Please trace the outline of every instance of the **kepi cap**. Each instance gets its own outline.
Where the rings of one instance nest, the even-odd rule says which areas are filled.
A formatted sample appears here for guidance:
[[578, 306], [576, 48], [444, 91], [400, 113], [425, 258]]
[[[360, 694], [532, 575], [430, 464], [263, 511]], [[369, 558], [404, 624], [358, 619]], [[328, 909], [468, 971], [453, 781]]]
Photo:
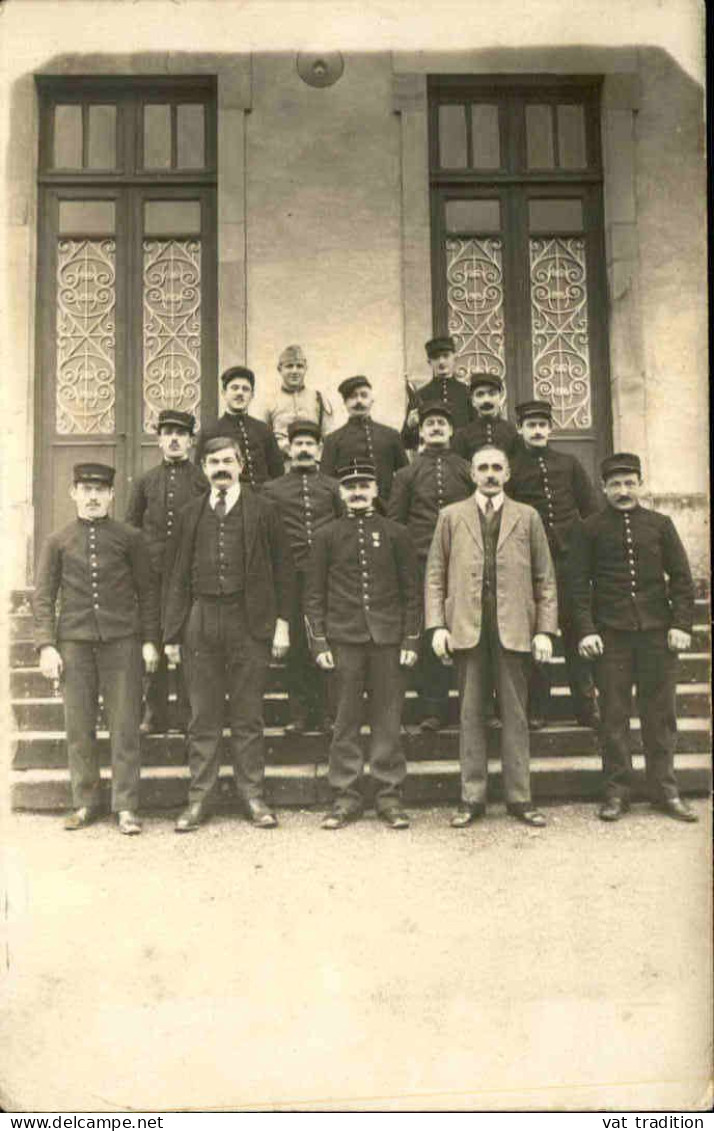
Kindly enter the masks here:
[[483, 386], [491, 386], [502, 392], [504, 388], [504, 384], [502, 379], [499, 375], [480, 372], [470, 373], [469, 382], [470, 391]]
[[423, 423], [429, 416], [441, 416], [447, 419], [453, 426], [453, 414], [451, 409], [446, 403], [437, 401], [432, 401], [419, 406], [419, 424]]
[[194, 433], [196, 421], [194, 415], [190, 413], [175, 409], [168, 409], [160, 411], [157, 422], [157, 432], [160, 432], [162, 426], [167, 425], [176, 425], [185, 428], [190, 434]]
[[516, 419], [518, 424], [522, 424], [525, 419], [536, 417], [544, 417], [552, 424], [552, 407], [549, 402], [541, 400], [530, 400], [517, 405], [515, 408]]
[[339, 468], [336, 473], [340, 483], [346, 483], [352, 480], [359, 479], [367, 479], [376, 480], [376, 472], [375, 465], [371, 462], [367, 460], [355, 458], [350, 463]]
[[363, 386], [372, 387], [370, 382], [366, 376], [362, 375], [356, 375], [343, 380], [338, 387], [338, 391], [345, 400], [357, 389]]
[[220, 379], [221, 379], [222, 388], [225, 390], [230, 381], [237, 378], [242, 378], [248, 380], [252, 388], [255, 389], [255, 374], [250, 368], [238, 365], [231, 367], [223, 372]]
[[444, 352], [455, 352], [456, 349], [454, 339], [450, 336], [440, 336], [429, 340], [425, 344], [426, 353], [428, 358], [431, 359]]
[[640, 457], [633, 453], [621, 452], [610, 455], [601, 462], [601, 476], [604, 481], [611, 475], [618, 472], [633, 472], [642, 477]]
[[297, 419], [292, 421], [288, 424], [287, 431], [288, 440], [291, 441], [298, 435], [309, 435], [319, 442], [321, 438], [320, 426], [314, 421], [309, 419]]
[[113, 467], [99, 463], [88, 463], [75, 463], [73, 470], [73, 482], [76, 484], [82, 482], [104, 484], [111, 487], [114, 481], [115, 471]]

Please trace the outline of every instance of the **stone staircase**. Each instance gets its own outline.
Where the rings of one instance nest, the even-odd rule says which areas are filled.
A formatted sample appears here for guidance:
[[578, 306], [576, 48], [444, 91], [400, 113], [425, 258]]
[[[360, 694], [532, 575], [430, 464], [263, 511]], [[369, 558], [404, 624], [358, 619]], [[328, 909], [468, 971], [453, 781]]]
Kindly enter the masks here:
[[[11, 775], [11, 801], [14, 809], [53, 810], [69, 807], [70, 797], [61, 700], [40, 673], [32, 640], [32, 621], [29, 605], [29, 589], [12, 594], [11, 695], [15, 726]], [[552, 724], [531, 736], [533, 792], [536, 800], [594, 800], [600, 793], [600, 762], [595, 735], [571, 722], [569, 689], [565, 683], [562, 657], [555, 658]], [[677, 695], [679, 736], [676, 764], [681, 791], [685, 794], [707, 794], [711, 788], [710, 665], [709, 605], [704, 584], [698, 588], [697, 611], [692, 650], [680, 657]], [[284, 733], [288, 701], [282, 685], [282, 668], [273, 665], [264, 702], [268, 757], [268, 793], [275, 805], [303, 807], [328, 803], [327, 768], [328, 738], [317, 734], [297, 736]], [[414, 690], [407, 691], [402, 738], [410, 767], [405, 794], [406, 803], [451, 803], [459, 798], [457, 695], [452, 691], [450, 725], [436, 735], [423, 735], [417, 726], [418, 706]], [[184, 738], [178, 734], [142, 738], [142, 809], [177, 809], [185, 802], [188, 774]], [[229, 765], [222, 766], [216, 807], [230, 807], [236, 800]], [[491, 735], [490, 792], [497, 799], [501, 791], [498, 733]], [[97, 732], [103, 776], [109, 777], [109, 742], [100, 709]], [[644, 780], [638, 721], [633, 719], [632, 738], [639, 790]]]

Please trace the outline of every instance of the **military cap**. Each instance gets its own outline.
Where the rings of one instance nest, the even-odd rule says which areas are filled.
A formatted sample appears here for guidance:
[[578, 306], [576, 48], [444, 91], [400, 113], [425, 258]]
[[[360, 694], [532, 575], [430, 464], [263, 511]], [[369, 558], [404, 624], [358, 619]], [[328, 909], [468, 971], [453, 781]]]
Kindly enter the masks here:
[[552, 407], [550, 403], [542, 400], [530, 400], [516, 405], [515, 410], [516, 418], [518, 425], [522, 424], [524, 420], [535, 417], [540, 418], [545, 417], [548, 421], [552, 423]]
[[247, 367], [239, 365], [231, 367], [223, 372], [221, 376], [221, 380], [222, 388], [225, 390], [230, 381], [237, 378], [243, 378], [248, 380], [253, 390], [255, 387], [255, 375], [253, 371]]
[[295, 436], [302, 435], [308, 435], [319, 441], [321, 440], [321, 434], [319, 425], [315, 421], [308, 419], [297, 419], [289, 422], [287, 430], [288, 440], [292, 441]]
[[306, 357], [300, 345], [294, 344], [286, 347], [280, 354], [278, 362], [278, 366], [290, 361], [301, 362], [306, 362]]
[[166, 409], [159, 413], [157, 424], [157, 432], [160, 432], [162, 425], [176, 425], [186, 429], [190, 434], [194, 433], [196, 421], [194, 415], [190, 413], [175, 409]]
[[338, 478], [341, 483], [346, 483], [355, 479], [367, 479], [376, 480], [376, 471], [375, 466], [372, 462], [358, 458], [354, 458], [350, 463], [339, 468], [336, 473]]
[[639, 457], [633, 453], [622, 452], [613, 454], [605, 458], [601, 463], [601, 475], [603, 480], [606, 480], [609, 476], [618, 472], [635, 472], [641, 479], [641, 462]]
[[338, 391], [345, 400], [357, 389], [363, 386], [372, 387], [370, 382], [366, 376], [360, 375], [356, 375], [343, 380], [338, 387]]
[[425, 343], [425, 348], [428, 359], [431, 359], [443, 352], [455, 352], [455, 344], [453, 338], [449, 336], [442, 336], [431, 339]]
[[470, 374], [469, 383], [471, 391], [483, 386], [492, 386], [502, 392], [504, 388], [504, 384], [502, 379], [499, 375], [480, 372], [475, 372]]
[[453, 414], [451, 409], [446, 403], [438, 401], [432, 401], [419, 406], [419, 424], [423, 423], [428, 417], [437, 415], [444, 417], [453, 425]]
[[91, 483], [104, 484], [111, 487], [114, 481], [115, 471], [113, 467], [99, 463], [78, 463], [74, 465], [73, 474], [73, 480], [75, 484], [82, 482], [85, 483]]

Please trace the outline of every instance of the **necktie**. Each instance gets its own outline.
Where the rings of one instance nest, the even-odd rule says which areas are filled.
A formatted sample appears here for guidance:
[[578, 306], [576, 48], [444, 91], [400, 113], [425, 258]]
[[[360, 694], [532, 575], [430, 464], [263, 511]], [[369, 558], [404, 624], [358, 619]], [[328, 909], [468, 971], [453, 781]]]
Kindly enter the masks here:
[[487, 527], [490, 527], [493, 522], [495, 515], [494, 506], [492, 500], [488, 498], [485, 506], [484, 515]]
[[224, 519], [226, 512], [226, 496], [227, 492], [225, 488], [219, 488], [218, 493], [218, 497], [215, 506], [215, 512], [219, 519]]

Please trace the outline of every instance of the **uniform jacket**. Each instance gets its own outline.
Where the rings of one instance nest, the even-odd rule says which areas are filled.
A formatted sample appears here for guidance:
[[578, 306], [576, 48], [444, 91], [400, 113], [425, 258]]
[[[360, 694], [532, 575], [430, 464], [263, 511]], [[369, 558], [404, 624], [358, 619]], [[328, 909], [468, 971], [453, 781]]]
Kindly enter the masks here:
[[309, 554], [317, 531], [343, 513], [338, 482], [316, 469], [302, 471], [294, 467], [283, 476], [266, 484], [262, 493], [263, 497], [276, 503], [280, 511], [292, 550], [295, 569], [306, 570]]
[[316, 536], [308, 567], [305, 606], [308, 634], [314, 656], [326, 650], [331, 643], [358, 643], [397, 644], [416, 652], [421, 628], [421, 605], [415, 551], [407, 531], [378, 513], [367, 516], [345, 516], [324, 527]]
[[274, 435], [281, 451], [286, 454], [289, 443], [288, 434], [288, 425], [295, 420], [309, 420], [319, 425], [322, 437], [330, 430], [332, 419], [332, 409], [319, 390], [305, 386], [298, 390], [287, 390], [281, 386], [275, 393], [270, 404], [264, 413], [263, 419]]
[[[686, 553], [672, 521], [669, 517], [639, 506], [628, 512], [621, 512], [608, 505], [604, 509], [589, 518], [573, 532], [568, 567], [574, 623], [580, 639], [604, 628], [631, 630], [675, 627], [691, 633], [694, 608], [694, 587]], [[631, 543], [627, 538], [627, 525], [631, 531]], [[629, 523], [625, 522], [625, 513], [629, 514]]]
[[415, 457], [410, 465], [398, 471], [394, 479], [387, 509], [387, 517], [407, 527], [420, 559], [426, 559], [439, 512], [446, 505], [469, 497], [474, 492], [474, 485], [470, 475], [470, 467], [461, 457], [448, 450], [426, 449]]
[[398, 433], [395, 429], [375, 422], [370, 418], [365, 420], [352, 417], [343, 426], [329, 434], [325, 439], [321, 467], [324, 474], [334, 476], [339, 468], [348, 464], [355, 458], [372, 461], [375, 465], [380, 498], [386, 501], [390, 494], [393, 476], [396, 471], [407, 464], [407, 458]]
[[135, 481], [126, 513], [126, 522], [142, 530], [147, 544], [154, 568], [161, 573], [166, 544], [174, 529], [178, 513], [183, 506], [209, 489], [208, 483], [201, 469], [188, 459], [174, 463], [164, 460]]
[[[557, 630], [557, 592], [554, 568], [543, 526], [535, 509], [504, 498], [496, 555], [496, 589], [499, 638], [504, 649], [521, 652], [530, 651], [533, 636], [537, 633], [554, 634]], [[475, 497], [447, 506], [439, 516], [427, 563], [425, 589], [427, 630], [442, 627], [449, 628], [455, 649], [474, 648], [480, 640], [484, 555], [483, 537]]]
[[225, 413], [215, 421], [208, 421], [198, 437], [196, 453], [196, 463], [200, 464], [206, 442], [210, 439], [220, 436], [234, 436], [238, 439], [244, 459], [244, 466], [240, 481], [256, 488], [268, 479], [276, 478], [284, 474], [284, 460], [273, 434], [265, 423], [247, 414]]
[[528, 448], [520, 442], [511, 458], [511, 476], [506, 488], [507, 494], [517, 501], [529, 504], [537, 510], [545, 527], [552, 553], [557, 557], [567, 553], [573, 529], [584, 519], [600, 509], [597, 495], [585, 470], [574, 456], [550, 447], [538, 450]]
[[[257, 639], [272, 639], [276, 618], [289, 619], [293, 600], [294, 572], [290, 549], [278, 509], [274, 504], [266, 501], [248, 487], [241, 487], [245, 562], [244, 575], [244, 590], [246, 614], [251, 635]], [[185, 506], [179, 516], [176, 534], [167, 549], [165, 579], [164, 639], [168, 643], [180, 642], [193, 599], [191, 588], [192, 566], [197, 527], [204, 508], [208, 505], [209, 493]]]
[[33, 602], [37, 648], [64, 641], [109, 641], [136, 635], [144, 641], [159, 643], [159, 587], [143, 537], [135, 528], [109, 518], [90, 521], [77, 519], [49, 537], [40, 556]]
[[452, 450], [470, 463], [473, 455], [480, 447], [491, 444], [503, 449], [510, 458], [514, 452], [520, 445], [520, 439], [516, 428], [512, 423], [502, 418], [488, 419], [481, 417], [477, 417], [465, 427], [458, 430], [453, 437]]
[[[433, 378], [416, 391], [416, 403], [413, 407], [439, 402], [447, 404], [451, 411], [455, 431], [464, 427], [474, 418], [469, 386], [455, 376], [447, 378]], [[405, 423], [401, 435], [405, 448], [414, 449], [418, 447], [418, 426], [410, 426]]]

